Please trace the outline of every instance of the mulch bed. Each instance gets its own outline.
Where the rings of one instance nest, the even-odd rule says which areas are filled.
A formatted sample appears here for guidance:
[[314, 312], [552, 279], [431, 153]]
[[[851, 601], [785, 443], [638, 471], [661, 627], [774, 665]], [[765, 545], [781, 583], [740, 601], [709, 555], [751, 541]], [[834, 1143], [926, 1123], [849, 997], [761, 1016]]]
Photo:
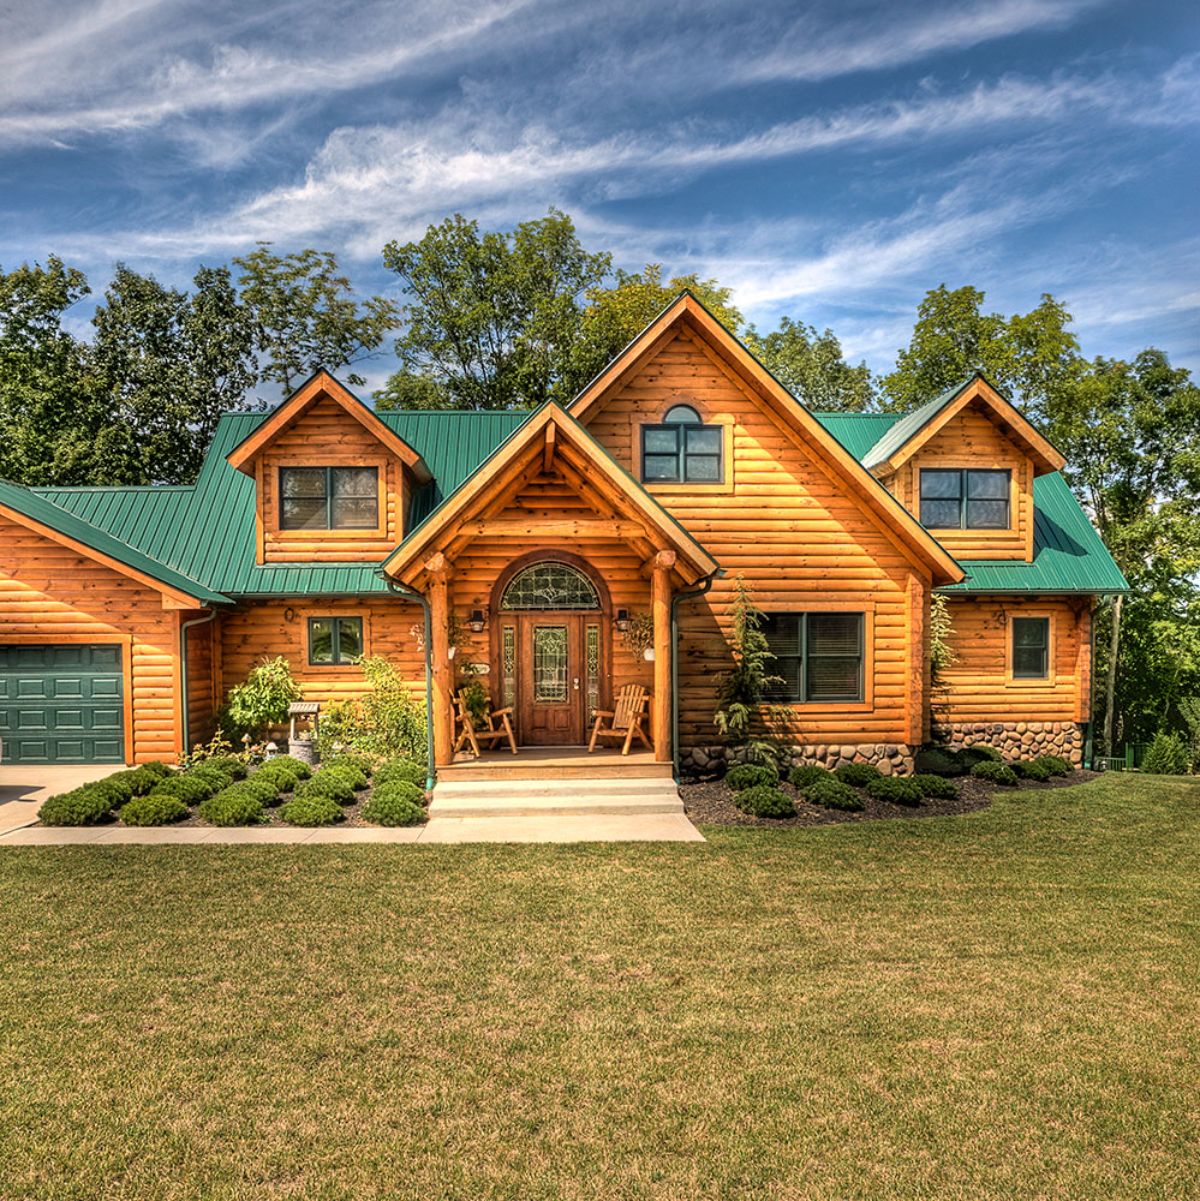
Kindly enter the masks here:
[[894, 818], [906, 819], [964, 814], [988, 807], [997, 791], [1046, 790], [1080, 784], [1097, 777], [1097, 772], [1075, 771], [1065, 777], [1056, 777], [1045, 783], [1023, 780], [1016, 789], [1000, 788], [969, 776], [957, 777], [958, 797], [951, 799], [925, 799], [920, 806], [910, 807], [880, 801], [860, 792], [865, 808], [856, 812], [828, 809], [808, 803], [789, 783], [781, 783], [782, 790], [796, 803], [797, 815], [792, 818], [777, 819], [756, 817], [744, 813], [733, 804], [733, 793], [723, 781], [684, 783], [679, 790], [689, 818], [695, 822], [731, 826], [761, 826], [775, 828], [790, 826], [817, 826], [847, 822], [858, 822]]

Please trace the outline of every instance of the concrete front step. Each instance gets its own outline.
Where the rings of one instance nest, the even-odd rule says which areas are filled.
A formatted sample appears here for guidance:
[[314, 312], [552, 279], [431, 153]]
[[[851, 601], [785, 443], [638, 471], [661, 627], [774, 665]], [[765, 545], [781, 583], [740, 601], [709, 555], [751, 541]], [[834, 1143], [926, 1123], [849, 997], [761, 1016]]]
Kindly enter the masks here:
[[646, 779], [625, 780], [592, 779], [563, 781], [513, 781], [439, 782], [435, 788], [430, 806], [430, 817], [463, 818], [534, 816], [561, 816], [675, 814], [684, 813], [684, 806], [673, 781]]
[[607, 778], [559, 779], [528, 779], [462, 780], [458, 778], [439, 775], [434, 794], [436, 798], [491, 798], [566, 795], [577, 797], [596, 795], [641, 797], [671, 795], [677, 797], [678, 790], [673, 780], [638, 778], [616, 779]]

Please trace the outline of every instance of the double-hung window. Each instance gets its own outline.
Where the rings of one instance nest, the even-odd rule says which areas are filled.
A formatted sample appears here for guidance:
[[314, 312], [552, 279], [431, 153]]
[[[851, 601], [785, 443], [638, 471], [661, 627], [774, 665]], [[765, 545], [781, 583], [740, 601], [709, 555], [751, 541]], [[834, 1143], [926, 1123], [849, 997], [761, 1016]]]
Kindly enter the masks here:
[[864, 699], [864, 614], [850, 612], [773, 613], [765, 618], [763, 630], [775, 659], [768, 666], [768, 672], [780, 679], [768, 689], [768, 700], [787, 703], [860, 702]]
[[720, 483], [724, 481], [723, 431], [720, 426], [703, 424], [699, 413], [689, 405], [681, 404], [672, 407], [665, 415], [662, 424], [642, 426], [642, 481], [648, 483]]
[[359, 617], [331, 617], [313, 617], [308, 619], [308, 660], [311, 665], [335, 665], [352, 663], [363, 655], [363, 619]]
[[1049, 617], [1019, 617], [1012, 619], [1012, 673], [1014, 678], [1027, 679], [1047, 679], [1049, 674]]
[[285, 467], [280, 469], [280, 527], [284, 530], [336, 530], [375, 529], [379, 523], [378, 488], [378, 469], [374, 467]]
[[1011, 528], [1010, 505], [1011, 472], [1007, 470], [987, 469], [939, 469], [921, 469], [920, 476], [920, 519], [923, 525], [932, 529], [986, 529], [1003, 530]]

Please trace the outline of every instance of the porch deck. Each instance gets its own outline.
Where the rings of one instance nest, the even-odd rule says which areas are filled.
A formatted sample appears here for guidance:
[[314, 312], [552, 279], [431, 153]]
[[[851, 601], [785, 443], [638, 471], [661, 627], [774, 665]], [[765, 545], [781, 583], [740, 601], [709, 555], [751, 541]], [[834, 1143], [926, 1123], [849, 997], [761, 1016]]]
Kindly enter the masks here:
[[508, 750], [486, 750], [478, 758], [470, 754], [458, 753], [454, 762], [439, 769], [439, 778], [444, 781], [489, 780], [612, 778], [638, 779], [671, 778], [674, 774], [672, 761], [657, 761], [650, 750], [633, 751], [624, 757], [614, 748], [601, 749], [589, 754], [585, 746], [555, 746], [551, 747], [521, 747], [515, 756]]

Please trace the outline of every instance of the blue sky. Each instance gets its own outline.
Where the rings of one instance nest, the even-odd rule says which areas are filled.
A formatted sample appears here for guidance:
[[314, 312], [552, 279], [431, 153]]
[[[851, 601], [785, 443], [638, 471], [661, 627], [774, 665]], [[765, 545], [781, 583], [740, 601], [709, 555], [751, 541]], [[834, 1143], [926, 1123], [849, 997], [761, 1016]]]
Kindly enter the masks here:
[[[409, 239], [454, 210], [502, 228], [557, 206], [572, 214], [587, 246], [611, 249], [624, 267], [659, 260], [669, 272], [695, 271], [733, 286], [743, 311], [765, 329], [783, 314], [837, 331], [849, 356], [885, 370], [908, 335], [919, 298], [931, 285], [975, 283], [1001, 312], [1026, 311], [1048, 290], [1073, 310], [1085, 353], [1127, 356], [1153, 342], [1194, 370], [1200, 367], [1200, 8], [1191, 0], [993, 0], [956, 3], [701, 3], [471, 1], [306, 0], [272, 3], [91, 0], [87, 3], [0, 5], [0, 266], [57, 253], [85, 269], [98, 292], [117, 258], [173, 284], [268, 239], [279, 248], [334, 248], [361, 289], [398, 291], [378, 253], [389, 238]], [[384, 359], [366, 368], [374, 386], [389, 367]]]

